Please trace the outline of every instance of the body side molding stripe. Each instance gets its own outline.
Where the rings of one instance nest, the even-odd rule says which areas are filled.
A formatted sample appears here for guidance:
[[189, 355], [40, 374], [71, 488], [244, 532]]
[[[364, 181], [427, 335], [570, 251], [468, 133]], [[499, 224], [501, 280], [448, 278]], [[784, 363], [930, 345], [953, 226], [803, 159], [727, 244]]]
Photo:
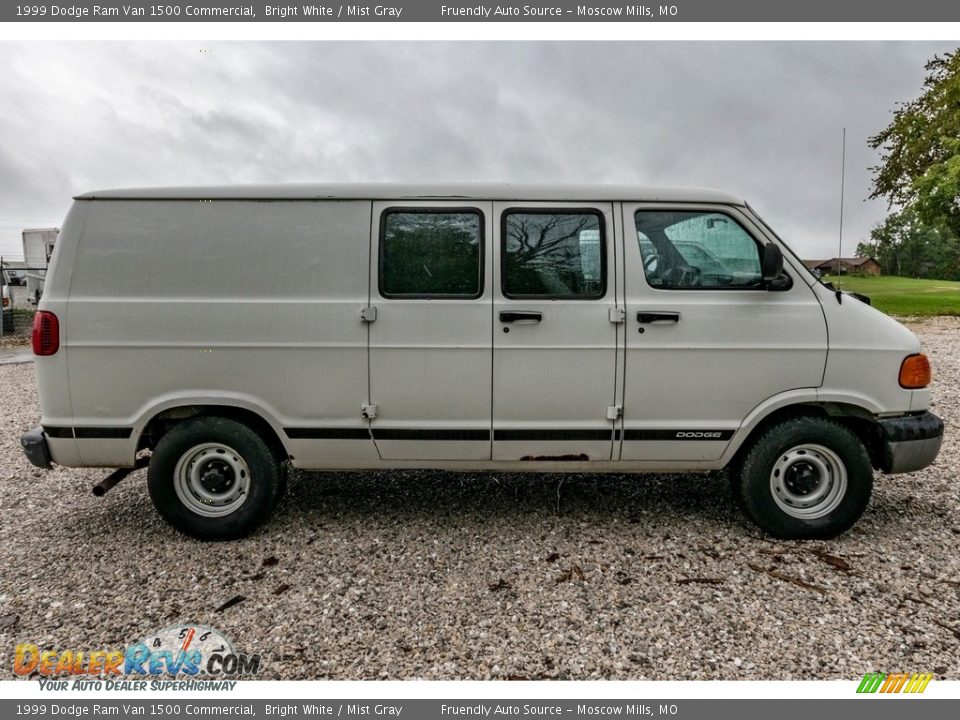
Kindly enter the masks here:
[[43, 426], [43, 431], [48, 437], [58, 439], [70, 438], [83, 439], [128, 439], [132, 434], [134, 428], [126, 427], [77, 427], [55, 426]]
[[682, 430], [678, 429], [662, 430], [625, 429], [624, 434], [624, 440], [631, 441], [725, 441], [733, 437], [735, 430]]
[[[356, 428], [309, 428], [298, 427], [283, 429], [289, 439], [304, 440], [371, 439], [380, 440], [490, 441], [490, 431], [478, 429]], [[494, 441], [602, 441], [620, 438], [621, 430], [609, 429], [494, 429], [493, 434]], [[622, 434], [625, 441], [726, 441], [733, 437], [735, 430], [655, 430], [625, 429]]]

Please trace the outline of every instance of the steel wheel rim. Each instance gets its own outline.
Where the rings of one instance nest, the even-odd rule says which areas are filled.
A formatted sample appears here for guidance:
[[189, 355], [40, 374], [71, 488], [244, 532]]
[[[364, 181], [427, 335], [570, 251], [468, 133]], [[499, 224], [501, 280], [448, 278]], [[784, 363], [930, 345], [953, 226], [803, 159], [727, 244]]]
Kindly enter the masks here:
[[174, 471], [174, 485], [177, 496], [183, 505], [192, 512], [205, 517], [221, 517], [231, 514], [246, 502], [249, 493], [250, 479], [249, 467], [241, 455], [228, 446], [220, 443], [204, 443], [191, 448], [180, 457]]
[[770, 473], [770, 488], [772, 497], [779, 508], [789, 516], [800, 519], [809, 520], [821, 518], [833, 512], [842, 501], [847, 491], [848, 477], [844, 463], [833, 450], [819, 444], [800, 444], [780, 454]]

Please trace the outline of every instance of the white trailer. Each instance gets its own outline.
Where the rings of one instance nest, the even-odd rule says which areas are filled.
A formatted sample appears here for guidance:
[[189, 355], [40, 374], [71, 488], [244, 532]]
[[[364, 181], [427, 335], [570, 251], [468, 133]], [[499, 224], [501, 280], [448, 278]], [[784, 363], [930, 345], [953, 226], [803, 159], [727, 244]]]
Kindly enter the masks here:
[[45, 228], [43, 229], [25, 229], [22, 234], [26, 275], [27, 294], [29, 302], [37, 305], [43, 292], [47, 268], [60, 230], [59, 228]]

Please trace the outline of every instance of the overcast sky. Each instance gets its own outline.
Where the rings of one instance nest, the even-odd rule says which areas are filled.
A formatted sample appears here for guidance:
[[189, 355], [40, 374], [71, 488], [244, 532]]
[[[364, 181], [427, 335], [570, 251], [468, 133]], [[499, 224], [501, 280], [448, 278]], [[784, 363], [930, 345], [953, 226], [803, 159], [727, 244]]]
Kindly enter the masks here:
[[414, 181], [606, 182], [717, 187], [746, 198], [803, 257], [835, 256], [839, 221], [841, 130], [847, 127], [847, 168], [844, 251], [848, 255], [886, 213], [884, 201], [865, 202], [878, 155], [867, 147], [867, 138], [887, 125], [896, 104], [920, 94], [926, 59], [956, 47], [956, 43], [748, 43], [744, 42], [596, 43], [87, 43], [0, 43], [0, 255], [20, 257], [22, 227], [59, 226], [73, 194], [106, 187], [261, 182]]

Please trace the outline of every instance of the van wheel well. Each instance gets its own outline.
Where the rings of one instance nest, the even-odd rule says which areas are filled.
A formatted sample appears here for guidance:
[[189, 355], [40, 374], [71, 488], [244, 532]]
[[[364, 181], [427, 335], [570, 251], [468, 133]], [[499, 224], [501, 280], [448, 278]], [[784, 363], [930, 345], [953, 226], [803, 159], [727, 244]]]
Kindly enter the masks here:
[[802, 417], [827, 417], [846, 426], [856, 434], [866, 449], [874, 468], [879, 470], [883, 461], [883, 444], [878, 427], [870, 412], [856, 405], [841, 403], [807, 403], [781, 408], [766, 416], [751, 432], [728, 464], [729, 468], [736, 468], [743, 457], [749, 450], [755, 439], [771, 427], [787, 420]]
[[170, 408], [155, 415], [146, 425], [138, 441], [137, 452], [144, 450], [152, 450], [164, 435], [177, 425], [188, 419], [199, 417], [220, 417], [236, 421], [246, 426], [255, 432], [265, 441], [279, 463], [289, 458], [279, 437], [271, 425], [255, 412], [242, 408], [229, 406], [191, 405]]

